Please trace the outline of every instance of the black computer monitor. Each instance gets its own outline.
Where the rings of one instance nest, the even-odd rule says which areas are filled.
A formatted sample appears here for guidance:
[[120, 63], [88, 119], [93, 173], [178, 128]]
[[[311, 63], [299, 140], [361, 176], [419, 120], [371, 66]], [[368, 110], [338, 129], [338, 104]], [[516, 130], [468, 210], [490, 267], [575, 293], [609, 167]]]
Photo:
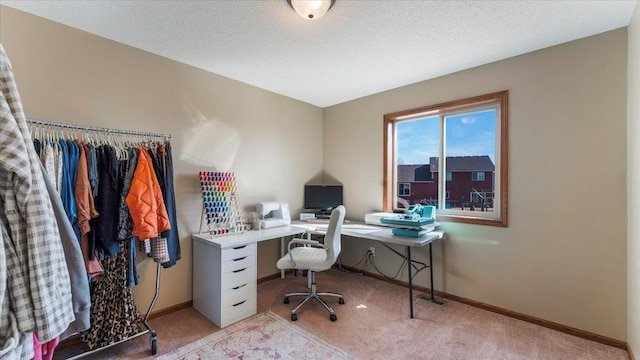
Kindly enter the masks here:
[[343, 189], [342, 185], [305, 185], [304, 198], [304, 209], [313, 210], [321, 214], [330, 214], [331, 210], [336, 207], [343, 204]]

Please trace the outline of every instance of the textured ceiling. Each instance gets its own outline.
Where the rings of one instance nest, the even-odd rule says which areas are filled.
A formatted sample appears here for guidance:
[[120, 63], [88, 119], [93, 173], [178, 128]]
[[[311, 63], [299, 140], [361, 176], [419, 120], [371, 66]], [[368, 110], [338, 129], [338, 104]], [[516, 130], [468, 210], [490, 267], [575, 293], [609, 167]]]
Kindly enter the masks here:
[[322, 18], [311, 21], [299, 17], [284, 0], [148, 1], [0, 1], [2, 4], [255, 86], [318, 106], [324, 107], [495, 61], [628, 25], [638, 1], [381, 1], [357, 1], [337, 0], [333, 8]]

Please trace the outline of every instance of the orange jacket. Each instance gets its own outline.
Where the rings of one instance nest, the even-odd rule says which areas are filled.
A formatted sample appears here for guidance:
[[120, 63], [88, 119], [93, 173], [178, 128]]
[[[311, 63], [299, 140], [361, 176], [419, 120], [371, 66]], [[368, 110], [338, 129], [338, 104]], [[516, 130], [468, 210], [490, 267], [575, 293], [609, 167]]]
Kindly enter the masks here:
[[145, 239], [158, 237], [161, 232], [166, 231], [170, 229], [170, 223], [158, 181], [155, 174], [152, 161], [150, 156], [144, 148], [138, 148], [139, 155], [130, 190], [127, 195], [126, 200], [133, 222], [134, 226], [132, 234], [140, 239]]

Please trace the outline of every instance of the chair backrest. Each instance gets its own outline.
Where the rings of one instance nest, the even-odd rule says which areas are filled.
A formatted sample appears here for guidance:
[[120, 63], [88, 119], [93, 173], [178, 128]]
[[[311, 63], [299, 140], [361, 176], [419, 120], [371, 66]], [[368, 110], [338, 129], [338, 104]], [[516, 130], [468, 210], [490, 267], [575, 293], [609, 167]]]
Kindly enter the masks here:
[[337, 259], [341, 250], [341, 230], [346, 213], [345, 206], [341, 205], [332, 210], [329, 224], [324, 240], [324, 246], [328, 248], [327, 260], [332, 266]]

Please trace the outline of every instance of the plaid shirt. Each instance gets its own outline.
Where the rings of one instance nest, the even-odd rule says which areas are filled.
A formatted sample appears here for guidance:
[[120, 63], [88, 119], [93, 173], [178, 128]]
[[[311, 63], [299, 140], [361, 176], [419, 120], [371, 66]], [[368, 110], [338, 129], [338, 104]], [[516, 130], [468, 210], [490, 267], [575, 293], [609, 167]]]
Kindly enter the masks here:
[[[41, 342], [45, 343], [60, 335], [74, 319], [69, 276], [58, 229], [39, 163], [27, 125], [9, 60], [4, 50], [0, 44], [0, 199], [2, 203], [2, 225], [7, 236], [3, 236], [5, 266], [0, 266], [0, 293], [0, 301], [6, 301], [1, 296], [3, 292], [7, 294], [17, 329], [22, 335], [37, 330]], [[0, 348], [12, 339], [3, 339], [3, 334], [11, 333], [11, 324], [3, 321], [0, 325]], [[1, 318], [7, 317], [3, 303]]]

